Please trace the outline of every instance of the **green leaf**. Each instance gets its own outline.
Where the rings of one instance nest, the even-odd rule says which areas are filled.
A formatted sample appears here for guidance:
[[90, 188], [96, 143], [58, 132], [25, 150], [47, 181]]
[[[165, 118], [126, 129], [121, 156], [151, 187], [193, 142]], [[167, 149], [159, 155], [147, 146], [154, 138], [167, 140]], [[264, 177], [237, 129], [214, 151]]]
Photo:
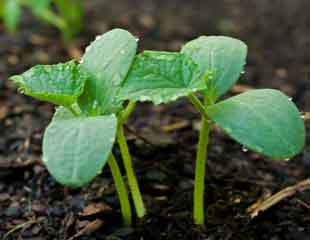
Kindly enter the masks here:
[[133, 61], [134, 57], [136, 53], [137, 43], [136, 39], [127, 31], [120, 29], [114, 29], [96, 38], [96, 40], [89, 46], [88, 46], [80, 64], [81, 68], [91, 74], [92, 76], [86, 84], [84, 94], [80, 97], [78, 101], [82, 111], [88, 115], [97, 115], [117, 112], [120, 108], [122, 102], [117, 101], [115, 97], [121, 84], [125, 78]]
[[0, 19], [2, 19], [4, 14], [4, 1], [6, 0], [0, 0]]
[[207, 74], [213, 73], [211, 78], [210, 76], [207, 83], [208, 85], [208, 94], [211, 94], [215, 100], [230, 89], [238, 79], [243, 70], [245, 63], [247, 52], [247, 46], [241, 41], [233, 38], [221, 36], [209, 36], [211, 37], [202, 36], [189, 42], [183, 47], [181, 52], [189, 56], [199, 65], [201, 76], [202, 78]]
[[198, 66], [188, 57], [183, 54], [170, 52], [150, 51], [145, 51], [137, 56], [131, 69], [126, 79], [123, 84], [119, 94], [119, 98], [134, 101], [152, 101], [156, 104], [167, 102], [177, 99], [178, 97], [185, 96], [195, 91], [206, 88], [204, 80], [200, 79], [199, 76]]
[[67, 110], [61, 108], [56, 112], [55, 116], [45, 132], [43, 142], [43, 160], [46, 165], [48, 170], [54, 177], [57, 181], [64, 185], [72, 187], [79, 187], [85, 185], [101, 172], [108, 159], [114, 143], [117, 126], [117, 118], [113, 115], [93, 117], [75, 117]]
[[31, 96], [40, 100], [51, 102], [58, 105], [62, 105], [68, 107], [72, 105], [83, 92], [85, 82], [88, 76], [82, 72], [78, 65], [77, 65], [72, 61], [66, 63], [53, 65], [38, 65], [34, 67], [22, 74], [11, 77], [12, 80], [20, 87], [20, 91], [25, 94]]
[[54, 0], [55, 4], [56, 5], [59, 12], [59, 15], [69, 24], [71, 33], [74, 34], [78, 33], [81, 30], [82, 26], [83, 7], [84, 1], [82, 0]]
[[30, 8], [33, 12], [34, 14], [39, 15], [46, 9], [50, 7], [51, 3], [51, 0], [27, 0], [23, 2], [23, 4]]
[[3, 12], [3, 16], [5, 27], [11, 32], [15, 32], [17, 28], [17, 26], [20, 20], [21, 10], [20, 0], [5, 0], [4, 3]]
[[299, 112], [295, 105], [289, 99], [289, 98], [279, 91], [270, 89], [264, 89], [260, 90], [254, 90], [241, 94], [218, 103], [207, 108], [207, 114], [217, 125], [223, 129], [233, 138], [250, 149], [276, 159], [287, 159], [299, 153], [302, 149], [305, 143], [305, 128]]

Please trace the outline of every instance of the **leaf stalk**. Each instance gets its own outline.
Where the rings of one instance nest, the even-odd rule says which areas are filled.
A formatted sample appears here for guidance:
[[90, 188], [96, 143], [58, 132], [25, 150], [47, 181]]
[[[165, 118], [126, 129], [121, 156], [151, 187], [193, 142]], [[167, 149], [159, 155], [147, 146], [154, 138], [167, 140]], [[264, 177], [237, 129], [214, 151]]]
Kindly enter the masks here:
[[124, 224], [128, 226], [129, 225], [131, 225], [132, 221], [132, 215], [131, 208], [125, 183], [122, 177], [119, 167], [115, 158], [113, 154], [111, 154], [108, 161], [108, 164], [110, 168], [114, 181], [117, 192], [120, 202], [121, 210]]
[[[197, 149], [195, 167], [194, 195], [193, 212], [194, 223], [198, 225], [204, 225], [204, 200], [205, 178], [206, 166], [207, 152], [207, 148], [209, 140], [209, 136], [210, 126], [205, 109], [210, 103], [210, 101], [206, 95], [204, 99], [205, 108], [202, 104], [196, 96], [192, 94], [192, 98], [191, 99], [194, 105], [200, 112], [203, 110], [202, 120], [202, 124], [199, 135], [199, 139]], [[200, 107], [201, 111], [198, 109]]]
[[120, 149], [124, 165], [128, 179], [129, 187], [130, 188], [133, 200], [137, 215], [140, 218], [144, 216], [146, 212], [143, 201], [141, 193], [139, 189], [139, 188], [136, 176], [134, 172], [131, 156], [129, 150], [125, 136], [123, 126], [119, 126], [117, 134], [117, 139]]

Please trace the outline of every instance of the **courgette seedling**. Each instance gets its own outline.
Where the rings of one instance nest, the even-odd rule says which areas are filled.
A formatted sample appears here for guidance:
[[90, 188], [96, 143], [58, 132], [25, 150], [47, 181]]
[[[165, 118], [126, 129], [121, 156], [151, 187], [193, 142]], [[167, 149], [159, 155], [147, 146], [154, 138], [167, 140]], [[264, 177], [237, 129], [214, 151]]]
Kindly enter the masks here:
[[[231, 88], [238, 79], [243, 70], [247, 52], [247, 47], [242, 41], [228, 37], [220, 36], [202, 36], [186, 44], [180, 52], [166, 52], [146, 51], [138, 55], [126, 79], [123, 83], [118, 98], [134, 101], [151, 101], [157, 104], [172, 101], [182, 96], [187, 96], [202, 115], [202, 122], [197, 149], [195, 169], [194, 200], [194, 209], [193, 216], [195, 224], [204, 224], [204, 186], [207, 149], [209, 138], [210, 123], [214, 122], [231, 137], [246, 147], [274, 159], [288, 159], [300, 152], [305, 144], [305, 132], [304, 125], [298, 110], [292, 101], [280, 91], [269, 89], [252, 90], [219, 102], [219, 98]], [[201, 94], [204, 99], [202, 103], [195, 93]]]
[[135, 106], [135, 102], [129, 102], [126, 108], [123, 107], [124, 101], [116, 98], [122, 83], [126, 77], [136, 54], [137, 40], [127, 31], [120, 29], [114, 29], [98, 37], [86, 50], [79, 64], [72, 61], [54, 65], [41, 65], [35, 66], [21, 75], [11, 77], [22, 93], [44, 101], [47, 101], [60, 106], [56, 111], [52, 120], [45, 132], [43, 142], [43, 160], [48, 170], [59, 183], [71, 187], [81, 187], [88, 183], [99, 174], [106, 163], [108, 163], [113, 176], [120, 200], [123, 217], [126, 224], [131, 224], [131, 210], [125, 186], [118, 166], [112, 153], [115, 138], [117, 138], [134, 203], [138, 217], [142, 217], [145, 213], [145, 209], [132, 164], [131, 158], [123, 130], [124, 123]]
[[[0, 0], [0, 19], [3, 19], [4, 24], [6, 28], [9, 32], [14, 32], [17, 30], [20, 20], [23, 8], [29, 9], [34, 16], [43, 21], [57, 28], [61, 31], [64, 42], [67, 43], [71, 41], [76, 34], [80, 31], [82, 27], [83, 5], [83, 0]], [[54, 5], [56, 8], [58, 12], [54, 11]]]

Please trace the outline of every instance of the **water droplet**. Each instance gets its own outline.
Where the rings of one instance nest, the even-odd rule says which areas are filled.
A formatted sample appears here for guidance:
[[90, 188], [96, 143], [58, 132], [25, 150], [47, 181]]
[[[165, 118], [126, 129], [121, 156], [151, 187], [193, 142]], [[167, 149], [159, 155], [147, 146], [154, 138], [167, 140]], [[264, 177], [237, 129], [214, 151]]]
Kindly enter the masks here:
[[142, 96], [144, 95], [140, 96], [140, 101], [147, 101], [149, 98], [146, 96]]
[[248, 149], [244, 146], [242, 146], [242, 151], [244, 152], [248, 152]]
[[93, 103], [93, 107], [92, 105], [93, 109], [96, 109], [98, 104], [98, 103], [96, 99]]
[[287, 98], [291, 101], [294, 99], [291, 97]]
[[102, 36], [103, 35], [97, 35], [95, 39], [95, 40], [99, 40]]
[[288, 158], [284, 159], [284, 161], [289, 161], [290, 159], [291, 158]]
[[245, 74], [245, 73], [244, 69], [241, 73], [241, 74]]
[[224, 130], [228, 133], [231, 133], [232, 131], [232, 129], [228, 128], [227, 128]]
[[139, 38], [135, 38], [135, 41], [138, 42], [139, 40]]
[[305, 114], [303, 113], [301, 113], [300, 117], [302, 118], [300, 119], [305, 119]]
[[48, 158], [46, 156], [42, 158], [43, 162], [48, 163]]
[[85, 52], [88, 52], [90, 49], [90, 45], [86, 47]]

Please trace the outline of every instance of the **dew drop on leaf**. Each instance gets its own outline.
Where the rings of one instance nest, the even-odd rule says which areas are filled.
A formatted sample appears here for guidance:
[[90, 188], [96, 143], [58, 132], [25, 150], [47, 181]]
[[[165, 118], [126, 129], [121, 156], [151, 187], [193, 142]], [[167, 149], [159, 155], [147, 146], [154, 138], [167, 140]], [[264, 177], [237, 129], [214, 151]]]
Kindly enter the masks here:
[[93, 103], [93, 107], [92, 105], [93, 109], [96, 109], [98, 104], [98, 103], [96, 99]]
[[292, 101], [294, 99], [291, 97], [287, 99], [291, 100], [289, 101]]
[[231, 133], [233, 131], [229, 128], [225, 128], [225, 130], [227, 133]]
[[89, 51], [90, 49], [90, 45], [86, 47], [85, 52], [85, 53]]
[[242, 151], [244, 152], [248, 152], [248, 149], [244, 146], [242, 146]]
[[301, 119], [305, 119], [305, 114], [303, 113], [301, 113], [301, 117], [300, 115]]

